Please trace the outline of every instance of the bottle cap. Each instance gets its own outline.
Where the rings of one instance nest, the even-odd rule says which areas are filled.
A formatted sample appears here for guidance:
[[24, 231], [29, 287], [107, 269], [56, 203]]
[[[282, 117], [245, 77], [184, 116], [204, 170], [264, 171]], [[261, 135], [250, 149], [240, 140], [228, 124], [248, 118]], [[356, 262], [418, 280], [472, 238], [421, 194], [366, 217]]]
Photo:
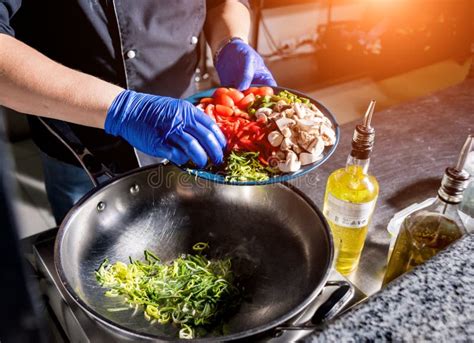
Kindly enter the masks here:
[[456, 204], [461, 202], [462, 200], [463, 193], [467, 186], [470, 176], [468, 172], [464, 170], [464, 166], [466, 161], [467, 156], [471, 149], [472, 143], [472, 137], [473, 136], [469, 135], [466, 140], [461, 151], [457, 162], [456, 167], [447, 168], [443, 177], [441, 184], [441, 186], [438, 191], [440, 198], [447, 202]]
[[371, 124], [372, 117], [374, 112], [376, 101], [372, 99], [364, 116], [363, 124], [357, 125], [354, 131], [352, 142], [352, 148], [351, 155], [356, 158], [361, 159], [367, 159], [369, 156], [374, 144], [375, 135], [375, 131]]

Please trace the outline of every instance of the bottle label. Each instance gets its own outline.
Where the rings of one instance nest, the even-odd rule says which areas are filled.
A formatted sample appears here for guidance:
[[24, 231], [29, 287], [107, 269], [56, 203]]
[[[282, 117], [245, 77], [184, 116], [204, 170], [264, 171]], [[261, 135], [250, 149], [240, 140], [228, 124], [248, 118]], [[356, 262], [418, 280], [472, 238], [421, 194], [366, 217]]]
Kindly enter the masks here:
[[364, 203], [354, 203], [342, 200], [337, 198], [330, 193], [327, 196], [326, 206], [324, 210], [324, 214], [326, 218], [336, 225], [351, 228], [361, 228], [367, 226], [375, 205], [377, 199]]

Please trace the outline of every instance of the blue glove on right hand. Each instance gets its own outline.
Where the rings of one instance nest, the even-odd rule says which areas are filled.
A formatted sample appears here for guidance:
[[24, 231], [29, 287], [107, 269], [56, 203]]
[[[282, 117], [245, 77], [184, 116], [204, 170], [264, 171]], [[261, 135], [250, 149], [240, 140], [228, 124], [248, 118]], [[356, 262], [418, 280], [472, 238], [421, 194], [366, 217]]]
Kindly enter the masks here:
[[220, 164], [223, 160], [223, 149], [226, 144], [226, 139], [215, 122], [200, 110], [187, 101], [125, 90], [116, 97], [108, 110], [105, 122], [105, 131], [110, 134], [122, 137], [139, 150], [152, 156], [165, 158], [178, 165], [184, 164], [190, 159], [199, 167], [203, 168], [207, 163], [208, 155], [213, 164]]

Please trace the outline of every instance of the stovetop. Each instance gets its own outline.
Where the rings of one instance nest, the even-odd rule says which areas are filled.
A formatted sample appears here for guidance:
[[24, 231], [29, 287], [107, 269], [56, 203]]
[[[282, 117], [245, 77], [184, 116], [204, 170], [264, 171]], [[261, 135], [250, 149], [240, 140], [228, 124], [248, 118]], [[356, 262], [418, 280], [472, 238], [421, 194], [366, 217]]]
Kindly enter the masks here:
[[[34, 239], [27, 240], [32, 244], [35, 268], [38, 274], [40, 282], [40, 289], [48, 304], [50, 315], [54, 317], [52, 321], [60, 327], [56, 328], [72, 342], [100, 342], [104, 341], [125, 342], [131, 341], [130, 338], [118, 336], [103, 325], [92, 319], [80, 308], [77, 306], [64, 289], [54, 266], [54, 241], [58, 229], [52, 229], [47, 232], [40, 235]], [[333, 287], [325, 287], [320, 295], [304, 314], [298, 316], [298, 321], [303, 322], [309, 320], [320, 305], [337, 289]], [[269, 336], [267, 341], [276, 342], [285, 342], [298, 340], [312, 333], [314, 330], [305, 329], [307, 330], [295, 330], [283, 331], [281, 335], [277, 337]], [[340, 314], [366, 298], [365, 294], [354, 286], [354, 291], [346, 305], [341, 309]], [[334, 269], [331, 273], [328, 281], [332, 281], [347, 280]]]

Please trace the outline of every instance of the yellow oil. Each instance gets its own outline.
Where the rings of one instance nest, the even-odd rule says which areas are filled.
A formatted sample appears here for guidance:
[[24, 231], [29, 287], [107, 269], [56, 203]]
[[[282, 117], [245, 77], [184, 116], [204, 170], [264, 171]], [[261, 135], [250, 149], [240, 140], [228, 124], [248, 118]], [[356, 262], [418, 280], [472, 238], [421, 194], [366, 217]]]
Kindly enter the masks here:
[[406, 272], [430, 259], [442, 250], [460, 238], [463, 234], [463, 230], [452, 220], [438, 213], [428, 213], [420, 212], [413, 216], [409, 217], [403, 222], [390, 259], [384, 279], [384, 285]]
[[[365, 173], [363, 167], [356, 165], [350, 165], [346, 167], [336, 170], [329, 177], [327, 183], [323, 211], [326, 215], [328, 210], [328, 196], [353, 204], [375, 203], [379, 192], [379, 186], [376, 178]], [[364, 244], [374, 207], [372, 207], [367, 224], [361, 227], [354, 227], [337, 225], [326, 216], [333, 235], [336, 255], [335, 267], [341, 274], [346, 275], [350, 273], [357, 267]]]

